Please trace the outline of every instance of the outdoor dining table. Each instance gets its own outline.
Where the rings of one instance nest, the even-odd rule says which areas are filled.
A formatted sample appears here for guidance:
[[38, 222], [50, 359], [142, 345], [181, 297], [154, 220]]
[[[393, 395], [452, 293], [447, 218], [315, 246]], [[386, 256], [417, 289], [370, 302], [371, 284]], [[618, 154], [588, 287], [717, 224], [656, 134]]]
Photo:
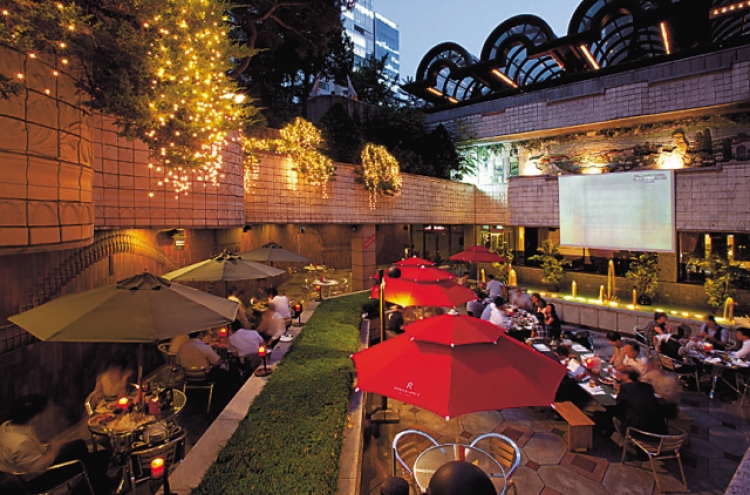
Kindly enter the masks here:
[[[143, 431], [146, 426], [159, 422], [168, 422], [174, 420], [186, 406], [186, 396], [180, 389], [171, 389], [173, 406], [154, 415], [138, 412], [120, 413], [117, 399], [110, 401], [106, 400], [96, 401], [93, 393], [86, 398], [86, 409], [90, 413], [87, 423], [89, 431], [95, 435], [107, 436], [110, 441], [114, 455], [118, 457], [122, 468], [122, 477], [118, 485], [117, 493], [121, 493], [130, 476], [130, 455], [137, 438], [136, 434]], [[135, 394], [130, 399], [135, 399]]]
[[422, 492], [426, 492], [430, 481], [435, 472], [446, 463], [457, 460], [462, 460], [474, 464], [487, 474], [495, 487], [498, 495], [505, 494], [506, 487], [505, 471], [498, 461], [489, 454], [476, 447], [460, 444], [443, 444], [433, 446], [423, 451], [416, 459], [413, 470], [416, 482]]
[[750, 374], [750, 363], [744, 360], [731, 357], [727, 352], [714, 350], [707, 352], [694, 348], [688, 352], [688, 356], [701, 364], [706, 369], [710, 369], [712, 386], [708, 396], [712, 399], [715, 397], [715, 393], [718, 381], [720, 379], [735, 392], [741, 395], [742, 393], [736, 383], [733, 386], [724, 376], [726, 370], [733, 370], [737, 373], [746, 373]]
[[322, 280], [315, 280], [312, 284], [320, 288], [320, 294], [321, 300], [330, 295], [330, 290], [332, 287], [340, 285], [340, 283], [338, 280], [330, 279], [326, 279]]

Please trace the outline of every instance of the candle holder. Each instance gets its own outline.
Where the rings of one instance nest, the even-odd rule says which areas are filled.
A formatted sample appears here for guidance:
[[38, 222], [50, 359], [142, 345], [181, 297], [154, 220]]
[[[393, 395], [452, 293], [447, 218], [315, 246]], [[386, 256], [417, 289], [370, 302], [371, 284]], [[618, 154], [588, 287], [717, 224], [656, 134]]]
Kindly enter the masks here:
[[163, 495], [171, 495], [171, 491], [169, 483], [168, 468], [167, 461], [163, 458], [159, 457], [151, 460], [151, 478], [155, 480], [162, 479], [163, 483]]
[[255, 370], [254, 374], [259, 377], [266, 377], [273, 373], [273, 369], [267, 369], [267, 349], [266, 345], [261, 345], [258, 350], [258, 354], [263, 360], [263, 369], [259, 368]]

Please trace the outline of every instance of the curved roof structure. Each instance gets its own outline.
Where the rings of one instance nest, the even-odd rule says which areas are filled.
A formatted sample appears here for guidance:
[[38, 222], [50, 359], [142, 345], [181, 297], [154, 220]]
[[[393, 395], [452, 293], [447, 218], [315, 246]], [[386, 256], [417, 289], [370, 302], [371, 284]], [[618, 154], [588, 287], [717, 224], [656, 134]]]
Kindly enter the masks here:
[[558, 38], [544, 20], [534, 15], [519, 15], [502, 22], [488, 37], [478, 58], [456, 43], [442, 43], [430, 50], [421, 61], [414, 81], [403, 86], [405, 90], [436, 106], [450, 105], [530, 91], [571, 80], [597, 76], [604, 72], [609, 73], [711, 50], [730, 44], [750, 43], [750, 2], [734, 0], [583, 0], [571, 17], [567, 35]]

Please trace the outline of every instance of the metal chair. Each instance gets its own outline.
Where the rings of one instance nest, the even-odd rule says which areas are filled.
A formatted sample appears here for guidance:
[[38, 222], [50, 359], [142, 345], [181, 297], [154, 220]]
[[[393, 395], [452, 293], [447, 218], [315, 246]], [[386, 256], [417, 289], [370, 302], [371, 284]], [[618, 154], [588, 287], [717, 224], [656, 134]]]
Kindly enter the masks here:
[[686, 491], [688, 490], [687, 483], [679, 451], [686, 438], [686, 433], [676, 428], [669, 427], [675, 434], [663, 435], [646, 432], [632, 427], [627, 427], [621, 460], [624, 464], [627, 453], [628, 444], [630, 443], [645, 453], [649, 459], [657, 486], [657, 490], [661, 491], [659, 480], [655, 468], [654, 461], [675, 458], [678, 463], [684, 487]]
[[88, 474], [84, 465], [80, 460], [74, 460], [53, 465], [48, 468], [44, 474], [71, 466], [79, 466], [81, 471], [64, 481], [45, 491], [32, 491], [27, 484], [22, 481], [20, 476], [26, 473], [13, 473], [17, 476], [28, 493], [32, 495], [55, 495], [61, 493], [65, 490], [71, 493], [81, 482], [85, 482], [85, 485], [91, 495], [96, 495], [90, 481]]
[[678, 378], [689, 377], [694, 378], [696, 385], [696, 390], [700, 392], [700, 384], [697, 366], [686, 365], [675, 359], [657, 352], [661, 365], [664, 370], [669, 371], [676, 375]]
[[211, 405], [214, 386], [214, 382], [208, 380], [207, 371], [202, 368], [192, 367], [190, 368], [184, 368], [184, 374], [183, 393], [186, 393], [186, 389], [201, 389], [208, 390], [208, 399], [207, 412], [210, 412]]
[[161, 353], [167, 365], [172, 370], [176, 369], [177, 365], [177, 354], [169, 351], [170, 344], [167, 342], [158, 345], [157, 348]]
[[495, 433], [489, 433], [478, 436], [470, 445], [470, 446], [479, 448], [491, 456], [502, 466], [505, 471], [506, 486], [510, 488], [516, 493], [516, 489], [511, 479], [514, 473], [519, 466], [521, 461], [521, 453], [517, 444], [512, 440], [506, 436]]
[[[419, 442], [426, 440], [433, 445], [437, 446], [438, 442], [428, 434], [418, 430], [404, 430], [396, 435], [392, 443], [392, 475], [397, 477], [397, 464], [400, 464], [403, 469], [407, 472], [411, 479], [413, 479], [413, 471], [411, 467], [418, 456], [424, 449], [420, 448]], [[403, 458], [410, 458], [412, 462], [408, 463]]]
[[635, 326], [633, 330], [637, 341], [647, 348], [647, 354], [650, 354], [652, 352], [656, 352], [655, 346], [653, 338], [649, 338], [646, 332], [646, 329], [639, 326]]
[[[151, 461], [156, 458], [162, 458], [167, 466], [171, 468], [183, 460], [185, 455], [186, 431], [180, 429], [177, 434], [160, 445], [145, 447], [138, 449], [132, 451], [130, 458], [132, 468], [130, 472], [131, 482], [131, 486], [135, 487], [140, 482], [150, 479], [151, 473]], [[168, 476], [169, 472], [164, 475]]]

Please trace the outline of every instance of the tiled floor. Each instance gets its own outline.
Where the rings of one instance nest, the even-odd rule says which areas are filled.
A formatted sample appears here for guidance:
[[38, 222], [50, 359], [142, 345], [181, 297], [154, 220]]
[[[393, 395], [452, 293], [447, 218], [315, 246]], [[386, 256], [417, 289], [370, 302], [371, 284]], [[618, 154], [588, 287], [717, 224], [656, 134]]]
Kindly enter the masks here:
[[[567, 451], [567, 425], [549, 408], [520, 408], [501, 411], [491, 411], [466, 415], [460, 418], [458, 436], [461, 443], [469, 443], [481, 433], [494, 432], [504, 434], [518, 443], [522, 453], [522, 462], [512, 478], [519, 495], [615, 495], [659, 495], [648, 461], [639, 461], [631, 456], [624, 464], [620, 464], [621, 449], [609, 438], [595, 428], [593, 450], [585, 454], [572, 453]], [[740, 409], [738, 401], [709, 400], [705, 393], [684, 392], [680, 408], [694, 419], [690, 445], [683, 448], [682, 454], [690, 493], [718, 495], [724, 492], [743, 455], [750, 445], [750, 403]], [[370, 424], [366, 432], [362, 494], [380, 495], [379, 486], [383, 479], [391, 474], [390, 444], [395, 434], [409, 428], [423, 430], [441, 443], [456, 442], [456, 420], [447, 421], [432, 413], [410, 405], [391, 400], [389, 405], [400, 412], [399, 424], [377, 425]], [[656, 463], [663, 492], [683, 492], [676, 461]], [[607, 354], [607, 342], [599, 335], [595, 340], [595, 350], [601, 354]]]

